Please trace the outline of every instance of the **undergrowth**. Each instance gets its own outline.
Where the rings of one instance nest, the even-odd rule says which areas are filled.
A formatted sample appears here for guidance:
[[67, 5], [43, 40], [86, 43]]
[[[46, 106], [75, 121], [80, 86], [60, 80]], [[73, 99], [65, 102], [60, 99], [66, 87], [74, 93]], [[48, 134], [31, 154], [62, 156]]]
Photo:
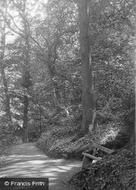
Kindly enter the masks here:
[[[119, 132], [119, 128], [123, 127], [122, 126], [122, 123], [112, 123], [108, 123], [110, 124], [102, 125], [98, 126], [95, 131], [90, 134], [88, 134], [81, 138], [78, 138], [77, 134], [77, 130], [79, 130], [79, 126], [56, 126], [42, 134], [40, 138], [37, 143], [37, 146], [50, 156], [56, 157], [60, 157], [71, 158], [71, 157], [78, 158], [82, 158], [82, 152], [86, 149], [87, 145], [91, 147], [92, 143], [92, 141], [94, 141], [100, 144], [104, 144], [109, 143], [111, 147], [112, 145], [111, 141], [112, 143], [119, 134], [120, 137]], [[116, 146], [118, 146], [119, 142], [117, 140]]]
[[116, 190], [114, 189], [123, 190], [134, 190], [136, 185], [135, 182], [135, 154], [134, 150], [128, 150], [124, 149], [121, 151], [117, 152], [117, 154], [109, 156], [105, 156], [102, 160], [94, 164], [90, 164], [90, 166], [88, 169], [80, 171], [79, 173], [75, 174], [69, 182], [71, 183], [69, 184], [75, 185], [75, 190]]

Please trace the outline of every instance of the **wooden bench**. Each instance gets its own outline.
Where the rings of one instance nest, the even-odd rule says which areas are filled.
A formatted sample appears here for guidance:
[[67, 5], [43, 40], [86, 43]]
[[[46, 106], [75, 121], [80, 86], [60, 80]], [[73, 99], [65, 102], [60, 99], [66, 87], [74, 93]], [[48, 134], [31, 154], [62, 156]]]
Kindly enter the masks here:
[[112, 154], [115, 150], [112, 150], [103, 146], [98, 144], [98, 143], [93, 142], [93, 147], [104, 152], [108, 154]]
[[107, 154], [111, 154], [115, 151], [113, 150], [112, 150], [100, 145], [97, 143], [93, 142], [93, 144], [91, 150], [93, 149], [93, 155], [92, 155], [88, 153], [84, 152], [81, 154], [85, 157], [83, 157], [82, 169], [88, 168], [89, 164], [90, 166], [90, 161], [91, 159], [94, 164], [96, 162], [102, 160], [102, 157], [96, 157], [95, 154], [97, 150], [100, 150], [106, 153]]

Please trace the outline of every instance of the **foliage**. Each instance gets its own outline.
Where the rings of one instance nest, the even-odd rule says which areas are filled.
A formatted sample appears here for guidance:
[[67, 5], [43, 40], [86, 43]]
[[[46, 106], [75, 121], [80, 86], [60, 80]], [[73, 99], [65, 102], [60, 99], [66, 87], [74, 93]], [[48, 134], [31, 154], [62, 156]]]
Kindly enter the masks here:
[[[6, 3], [0, 2], [0, 102], [0, 154], [14, 142], [19, 142], [19, 137], [14, 137], [18, 133], [21, 138], [25, 127], [28, 132], [29, 140], [34, 141], [38, 139], [37, 146], [50, 156], [70, 158], [75, 157], [82, 158], [81, 153], [95, 141], [112, 149], [120, 149], [127, 143], [134, 128], [135, 122], [135, 110], [134, 81], [135, 75], [134, 70], [134, 65], [135, 61], [134, 57], [136, 36], [135, 37], [136, 7], [135, 0], [88, 1], [86, 12], [88, 15], [88, 28], [84, 28], [88, 33], [88, 38], [87, 42], [90, 50], [90, 64], [88, 70], [84, 73], [84, 77], [92, 75], [92, 85], [87, 77], [88, 88], [84, 88], [83, 75], [83, 67], [81, 50], [80, 37], [80, 16], [78, 7], [79, 5], [79, 0], [49, 0], [47, 1], [33, 0], [29, 2], [29, 0], [5, 0]], [[73, 178], [78, 186], [78, 189], [134, 189], [134, 153], [124, 150], [114, 155], [112, 155], [93, 165], [86, 171], [82, 171]], [[94, 122], [95, 126], [94, 131], [81, 137], [78, 134], [81, 128], [84, 106], [81, 100], [83, 96], [83, 89], [89, 93], [89, 88], [93, 89], [94, 105], [97, 114]], [[12, 122], [9, 122], [7, 115]], [[91, 107], [90, 103], [86, 106]]]
[[[14, 0], [10, 2], [7, 0], [7, 14], [4, 13], [5, 8], [1, 5], [0, 12], [1, 19], [0, 24], [0, 29], [4, 25], [6, 31], [5, 52], [3, 59], [0, 58], [0, 63], [3, 63], [3, 68], [5, 75], [5, 79], [0, 71], [0, 106], [1, 110], [0, 114], [4, 117], [6, 113], [6, 94], [9, 101], [10, 114], [13, 122], [13, 126], [16, 130], [16, 124], [23, 128], [24, 114], [24, 95], [28, 100], [27, 124], [30, 129], [32, 125], [38, 133], [38, 136], [42, 136], [39, 141], [43, 140], [41, 144], [48, 144], [47, 139], [49, 139], [50, 147], [52, 146], [59, 151], [64, 148], [58, 148], [65, 144], [65, 150], [68, 146], [71, 152], [73, 145], [73, 153], [81, 140], [76, 136], [81, 127], [82, 115], [83, 108], [81, 100], [82, 94], [81, 56], [80, 54], [78, 1], [52, 0], [47, 3], [40, 1], [33, 0], [33, 4], [26, 0], [25, 20], [22, 16], [23, 6], [24, 1], [20, 0], [18, 1]], [[93, 134], [100, 131], [99, 135], [94, 135], [100, 142], [103, 138], [103, 143], [109, 140], [114, 140], [119, 130], [123, 128], [123, 132], [120, 132], [120, 139], [116, 146], [122, 142], [128, 139], [126, 132], [129, 136], [129, 130], [134, 124], [135, 111], [134, 104], [134, 69], [135, 31], [135, 0], [127, 1], [111, 0], [109, 1], [90, 1], [88, 5], [89, 17], [89, 42], [91, 57], [95, 102], [97, 111], [103, 114], [104, 116], [96, 118], [96, 124], [95, 131], [90, 136], [93, 140]], [[29, 52], [26, 52], [26, 40], [25, 36], [29, 38]], [[29, 64], [26, 66], [26, 53], [29, 53]], [[58, 147], [54, 144], [54, 138], [58, 143]], [[58, 142], [62, 140], [66, 139], [66, 143]], [[1, 44], [0, 46], [0, 54], [3, 50]], [[24, 76], [24, 68], [28, 70]], [[0, 38], [4, 35], [1, 30]], [[6, 86], [7, 90], [5, 94], [5, 86]], [[121, 140], [123, 135], [125, 140]], [[43, 149], [47, 148], [42, 145]], [[6, 82], [4, 86], [4, 78]], [[63, 123], [63, 120], [68, 121]]]
[[86, 189], [86, 190], [101, 189], [107, 190], [109, 189], [113, 190], [114, 189], [135, 189], [135, 155], [134, 151], [130, 151], [123, 149], [125, 150], [120, 151], [115, 155], [108, 156], [104, 158], [100, 161], [96, 163], [91, 165], [88, 169], [89, 170], [82, 171], [76, 174], [70, 181], [70, 183], [75, 184], [77, 189], [81, 190]]
[[90, 147], [92, 146], [92, 141], [94, 141], [100, 144], [104, 145], [108, 148], [114, 149], [118, 149], [125, 145], [128, 141], [129, 139], [129, 135], [127, 131], [125, 131], [126, 127], [122, 125], [122, 123], [117, 122], [119, 123], [112, 123], [100, 125], [97, 129], [90, 134], [87, 134], [83, 137], [79, 138], [76, 132], [78, 130], [78, 126], [77, 125], [73, 126], [69, 125], [69, 127], [66, 123], [62, 123], [65, 124], [60, 126], [55, 126], [49, 127], [48, 131], [44, 132], [39, 139], [37, 143], [37, 146], [50, 156], [56, 157], [75, 158], [81, 159], [82, 157], [82, 152], [86, 150]]
[[5, 118], [5, 122], [2, 118], [0, 121], [1, 124], [0, 127], [1, 134], [0, 132], [0, 155], [5, 155], [3, 154], [7, 153], [7, 149], [8, 149], [10, 145], [12, 145], [15, 139], [15, 138], [13, 134], [12, 126], [7, 123]]
[[37, 143], [37, 146], [43, 150], [45, 152], [51, 156], [60, 157], [62, 156], [62, 158], [64, 153], [69, 154], [72, 149], [71, 147], [70, 149], [70, 145], [75, 138], [76, 137], [76, 133], [77, 127], [65, 126], [57, 126], [57, 129], [54, 125], [53, 129], [51, 129], [42, 134], [40, 138]]

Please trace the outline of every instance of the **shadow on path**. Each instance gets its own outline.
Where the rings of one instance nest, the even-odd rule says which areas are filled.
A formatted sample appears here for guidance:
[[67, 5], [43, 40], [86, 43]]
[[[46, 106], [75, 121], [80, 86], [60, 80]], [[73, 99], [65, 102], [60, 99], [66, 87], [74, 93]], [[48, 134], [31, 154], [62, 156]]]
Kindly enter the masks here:
[[72, 160], [56, 159], [52, 159], [47, 156], [36, 147], [34, 143], [25, 143], [27, 144], [17, 145], [11, 148], [9, 156], [5, 157], [5, 159], [7, 163], [7, 165], [0, 168], [0, 177], [7, 177], [5, 176], [12, 177], [48, 177], [49, 179], [49, 190], [72, 190], [72, 187], [69, 186], [68, 181], [76, 172], [80, 171], [81, 166], [81, 162], [79, 161]]

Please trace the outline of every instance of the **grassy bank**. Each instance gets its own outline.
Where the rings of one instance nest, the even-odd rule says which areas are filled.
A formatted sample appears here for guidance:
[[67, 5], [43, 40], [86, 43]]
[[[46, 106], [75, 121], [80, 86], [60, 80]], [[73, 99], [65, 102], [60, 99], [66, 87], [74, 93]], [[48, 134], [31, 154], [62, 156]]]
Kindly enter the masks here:
[[[43, 133], [37, 143], [37, 146], [44, 152], [48, 155], [52, 157], [58, 158], [62, 157], [69, 158], [78, 158], [78, 159], [82, 158], [82, 152], [86, 150], [88, 144], [91, 148], [92, 141], [94, 141], [100, 144], [107, 144], [109, 148], [115, 148], [115, 149], [121, 146], [127, 138], [127, 135], [124, 135], [123, 127], [121, 123], [109, 123], [111, 124], [103, 125], [99, 126], [95, 131], [90, 134], [85, 135], [84, 137], [80, 138], [76, 135], [78, 130], [79, 126], [70, 126], [65, 125], [59, 126], [52, 126], [48, 128], [50, 129]], [[119, 128], [122, 128], [122, 132], [120, 134]]]

